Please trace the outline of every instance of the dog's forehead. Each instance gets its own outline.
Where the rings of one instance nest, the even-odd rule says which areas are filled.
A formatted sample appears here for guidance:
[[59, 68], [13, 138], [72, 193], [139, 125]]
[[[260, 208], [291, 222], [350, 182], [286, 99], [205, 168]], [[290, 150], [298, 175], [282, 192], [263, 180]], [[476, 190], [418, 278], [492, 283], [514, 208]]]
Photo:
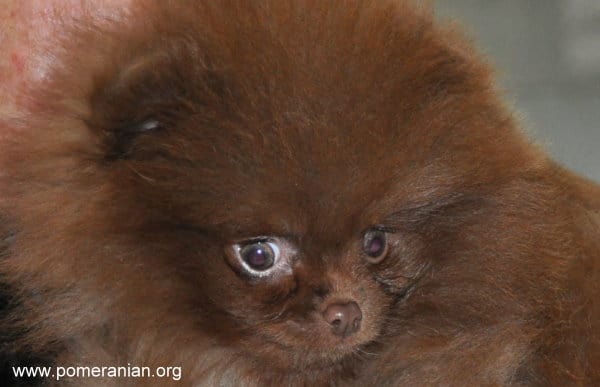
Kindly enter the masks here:
[[216, 223], [236, 228], [236, 233], [252, 235], [257, 233], [276, 234], [302, 234], [311, 229], [322, 230], [345, 229], [349, 226], [363, 228], [369, 220], [363, 218], [366, 209], [383, 197], [398, 175], [398, 169], [406, 168], [402, 152], [392, 152], [391, 148], [383, 149], [372, 143], [375, 149], [370, 149], [369, 140], [320, 138], [318, 133], [309, 130], [302, 140], [294, 134], [294, 139], [286, 138], [280, 133], [266, 140], [264, 134], [258, 139], [247, 136], [244, 143], [233, 141], [208, 161], [195, 163], [196, 170], [185, 174], [190, 177], [186, 184], [194, 193], [198, 188], [202, 192], [194, 197], [195, 204], [204, 217], [210, 214], [208, 223]]
[[[469, 109], [465, 108], [465, 96], [473, 93], [471, 86], [485, 81], [485, 67], [464, 66], [465, 60], [458, 51], [449, 50], [437, 36], [422, 32], [419, 26], [429, 19], [419, 17], [407, 24], [378, 12], [361, 15], [378, 27], [368, 33], [354, 28], [362, 19], [348, 20], [348, 24], [338, 25], [322, 15], [308, 27], [314, 39], [308, 40], [302, 35], [276, 33], [304, 28], [306, 23], [292, 17], [296, 25], [278, 25], [266, 30], [247, 22], [239, 25], [260, 30], [261, 34], [226, 30], [232, 26], [193, 28], [185, 35], [192, 38], [204, 35], [201, 56], [193, 50], [181, 60], [168, 61], [175, 69], [164, 76], [169, 81], [173, 75], [188, 74], [179, 91], [191, 114], [162, 149], [192, 162], [183, 168], [175, 167], [174, 173], [186, 192], [190, 208], [198, 208], [197, 218], [208, 218], [211, 223], [243, 223], [239, 219], [248, 219], [248, 224], [273, 223], [266, 214], [277, 213], [289, 224], [301, 219], [298, 223], [338, 224], [357, 222], [364, 210], [373, 205], [390, 186], [400, 187], [398, 177], [417, 171], [434, 157], [431, 150], [445, 148], [444, 133], [449, 126], [457, 133]], [[189, 66], [188, 58], [201, 58], [202, 65]], [[341, 27], [350, 29], [349, 35], [338, 34]], [[283, 14], [294, 11], [284, 7]]]

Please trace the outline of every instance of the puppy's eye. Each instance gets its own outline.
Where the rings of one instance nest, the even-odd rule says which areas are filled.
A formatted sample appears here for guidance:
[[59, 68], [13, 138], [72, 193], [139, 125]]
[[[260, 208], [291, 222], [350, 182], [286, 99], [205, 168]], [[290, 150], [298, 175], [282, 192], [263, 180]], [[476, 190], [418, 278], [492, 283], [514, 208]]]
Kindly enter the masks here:
[[293, 265], [297, 258], [297, 252], [291, 243], [286, 239], [279, 237], [258, 237], [225, 246], [226, 259], [228, 264], [237, 272], [247, 277], [260, 278], [278, 278], [282, 275], [286, 275], [292, 272]]
[[378, 229], [372, 229], [367, 231], [364, 235], [363, 244], [363, 250], [366, 255], [368, 261], [372, 263], [378, 263], [382, 261], [385, 257], [387, 253], [388, 249], [387, 237], [385, 232]]
[[250, 269], [258, 271], [263, 271], [267, 270], [273, 266], [279, 257], [279, 247], [273, 242], [260, 241], [244, 245], [239, 248], [239, 255], [242, 260]]
[[144, 121], [138, 126], [139, 133], [140, 132], [146, 132], [156, 130], [161, 128], [162, 127], [161, 122], [155, 119], [149, 119]]

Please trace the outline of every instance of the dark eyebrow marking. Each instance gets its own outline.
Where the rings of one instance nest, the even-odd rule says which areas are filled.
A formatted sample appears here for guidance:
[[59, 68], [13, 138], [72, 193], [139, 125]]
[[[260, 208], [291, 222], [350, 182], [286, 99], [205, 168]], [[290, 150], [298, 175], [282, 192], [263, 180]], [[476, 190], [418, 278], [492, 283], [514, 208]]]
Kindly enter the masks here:
[[409, 203], [401, 209], [387, 216], [382, 223], [387, 225], [392, 228], [412, 228], [420, 226], [429, 219], [446, 214], [452, 210], [457, 209], [481, 205], [484, 200], [482, 196], [473, 194], [468, 194], [460, 192], [455, 192], [437, 199], [419, 203]]

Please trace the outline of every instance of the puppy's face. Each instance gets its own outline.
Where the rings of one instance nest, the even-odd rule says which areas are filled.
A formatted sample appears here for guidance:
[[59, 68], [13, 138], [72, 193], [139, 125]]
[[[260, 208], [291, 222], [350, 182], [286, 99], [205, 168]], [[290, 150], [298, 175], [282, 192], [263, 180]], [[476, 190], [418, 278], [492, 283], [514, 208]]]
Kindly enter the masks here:
[[[283, 366], [323, 366], [339, 361], [352, 353], [361, 354], [380, 338], [392, 316], [392, 305], [402, 301], [427, 263], [420, 258], [422, 240], [415, 231], [416, 219], [407, 216], [408, 207], [425, 206], [425, 180], [413, 188], [402, 186], [417, 175], [401, 167], [411, 160], [416, 169], [422, 167], [388, 117], [357, 111], [347, 114], [330, 114], [325, 108], [298, 105], [314, 96], [302, 95], [292, 98], [275, 95], [256, 100], [254, 95], [245, 94], [235, 74], [198, 74], [178, 63], [152, 65], [153, 73], [142, 67], [124, 83], [100, 87], [92, 98], [94, 115], [88, 124], [101, 134], [108, 177], [115, 189], [115, 200], [123, 218], [134, 219], [131, 232], [139, 236], [138, 245], [160, 241], [160, 247], [148, 252], [159, 265], [171, 265], [172, 282], [185, 289], [176, 294], [182, 306], [179, 311], [222, 342], [269, 359]], [[189, 71], [185, 85], [178, 85], [171, 74]], [[315, 90], [314, 98], [337, 98], [321, 88]], [[146, 98], [147, 90], [162, 90], [161, 99]], [[203, 95], [180, 95], [202, 90]]]
[[[58, 98], [46, 98], [52, 109], [78, 106], [77, 114], [59, 114], [41, 148], [49, 158], [66, 154], [52, 171], [45, 159], [39, 173], [45, 185], [49, 175], [68, 170], [43, 199], [69, 197], [70, 217], [52, 218], [58, 231], [44, 238], [65, 244], [62, 267], [70, 267], [69, 278], [81, 276], [84, 285], [96, 292], [112, 291], [123, 309], [138, 301], [150, 320], [160, 314], [164, 325], [184, 324], [191, 347], [199, 335], [270, 361], [283, 368], [326, 367], [353, 354], [361, 355], [399, 324], [394, 319], [430, 265], [457, 232], [462, 217], [453, 216], [472, 199], [469, 190], [501, 176], [503, 161], [518, 162], [509, 132], [500, 130], [507, 120], [487, 87], [487, 70], [447, 47], [436, 34], [420, 34], [382, 11], [363, 14], [375, 28], [355, 29], [354, 13], [342, 13], [339, 20], [317, 12], [307, 32], [303, 17], [291, 18], [295, 23], [275, 26], [241, 20], [215, 25], [199, 23], [187, 13], [219, 21], [219, 9], [208, 7], [165, 17], [158, 11], [155, 32], [139, 26], [116, 37], [107, 35], [80, 42], [81, 53], [93, 47], [93, 55], [72, 59], [69, 73], [57, 78]], [[295, 8], [248, 9], [236, 16], [253, 15], [272, 21], [269, 12], [282, 12], [278, 20], [288, 20]], [[77, 249], [54, 235], [73, 236]], [[132, 313], [132, 335], [142, 335]], [[304, 35], [320, 39], [318, 44], [296, 38]], [[348, 27], [351, 38], [338, 31]]]

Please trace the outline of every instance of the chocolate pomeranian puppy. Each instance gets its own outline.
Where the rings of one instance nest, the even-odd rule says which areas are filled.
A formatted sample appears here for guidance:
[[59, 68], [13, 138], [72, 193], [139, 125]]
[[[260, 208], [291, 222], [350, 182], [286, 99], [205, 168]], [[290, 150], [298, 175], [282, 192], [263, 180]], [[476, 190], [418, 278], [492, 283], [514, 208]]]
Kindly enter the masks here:
[[181, 380], [152, 377], [96, 377], [30, 380], [47, 384], [102, 385], [307, 385], [461, 385], [598, 385], [600, 381], [600, 188], [556, 164], [526, 136], [497, 93], [489, 67], [454, 27], [436, 24], [428, 10], [409, 0], [148, 1], [132, 10], [128, 21], [73, 27], [56, 50], [56, 63], [43, 87], [32, 92], [32, 111], [19, 118], [3, 117], [15, 130], [3, 139], [0, 160], [0, 279], [2, 286], [1, 348], [5, 371], [19, 365], [71, 366], [181, 367]]

